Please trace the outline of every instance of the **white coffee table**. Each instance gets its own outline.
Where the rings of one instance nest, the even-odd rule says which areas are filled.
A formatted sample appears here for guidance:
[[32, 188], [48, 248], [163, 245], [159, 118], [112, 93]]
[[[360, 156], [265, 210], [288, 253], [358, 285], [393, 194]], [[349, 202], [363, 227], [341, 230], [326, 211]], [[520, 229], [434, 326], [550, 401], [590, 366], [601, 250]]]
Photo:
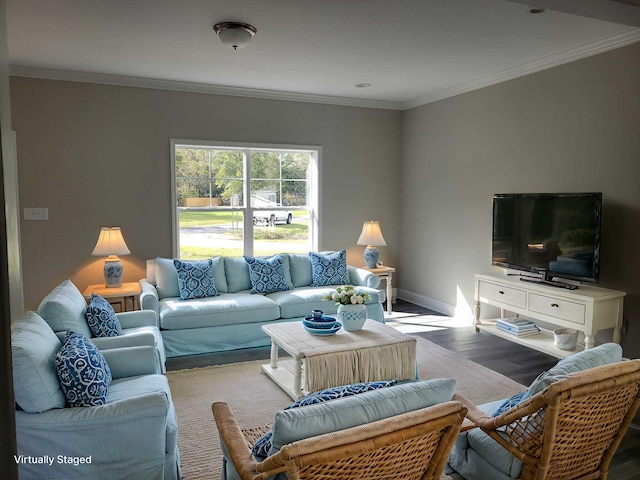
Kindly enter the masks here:
[[[261, 369], [267, 375], [295, 400], [311, 392], [342, 385], [354, 383], [387, 380], [415, 380], [416, 368], [416, 339], [388, 326], [374, 320], [367, 320], [363, 328], [355, 332], [348, 332], [342, 329], [332, 336], [314, 336], [305, 331], [301, 321], [295, 321], [266, 325], [261, 328], [271, 339], [271, 360], [269, 364], [262, 365]], [[278, 346], [287, 352], [295, 362], [292, 370], [278, 365]]]

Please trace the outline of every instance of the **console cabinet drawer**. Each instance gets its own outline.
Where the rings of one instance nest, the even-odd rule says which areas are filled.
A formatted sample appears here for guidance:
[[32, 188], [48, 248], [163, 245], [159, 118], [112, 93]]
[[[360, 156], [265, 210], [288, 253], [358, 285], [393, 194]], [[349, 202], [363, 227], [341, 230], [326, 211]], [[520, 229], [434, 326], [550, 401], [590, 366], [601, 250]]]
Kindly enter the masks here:
[[478, 283], [479, 297], [486, 299], [489, 301], [493, 301], [524, 309], [526, 306], [526, 291], [494, 284], [489, 282], [481, 281]]
[[529, 297], [529, 310], [535, 312], [583, 325], [585, 322], [585, 305], [578, 303], [537, 294], [531, 293]]

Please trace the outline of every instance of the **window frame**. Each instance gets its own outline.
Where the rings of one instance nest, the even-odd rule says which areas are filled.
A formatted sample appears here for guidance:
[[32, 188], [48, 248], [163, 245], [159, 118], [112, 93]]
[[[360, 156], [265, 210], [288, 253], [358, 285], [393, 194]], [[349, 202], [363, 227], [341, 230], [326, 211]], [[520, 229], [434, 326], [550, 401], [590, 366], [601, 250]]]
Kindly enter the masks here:
[[311, 155], [310, 170], [310, 176], [308, 180], [307, 205], [309, 216], [309, 229], [310, 251], [318, 251], [321, 240], [321, 217], [320, 207], [322, 203], [321, 199], [322, 157], [322, 147], [318, 145], [280, 144], [215, 141], [183, 139], [170, 139], [171, 200], [172, 254], [174, 258], [179, 258], [180, 253], [177, 187], [175, 152], [178, 146], [182, 147], [207, 148], [225, 150], [238, 150], [243, 151], [243, 191], [244, 205], [236, 207], [223, 207], [228, 211], [239, 211], [243, 213], [243, 255], [253, 256], [254, 235], [253, 212], [261, 210], [272, 210], [278, 208], [286, 208], [292, 210], [302, 210], [302, 207], [272, 207], [266, 208], [252, 207], [250, 193], [251, 178], [249, 165], [250, 151], [292, 151], [315, 152]]

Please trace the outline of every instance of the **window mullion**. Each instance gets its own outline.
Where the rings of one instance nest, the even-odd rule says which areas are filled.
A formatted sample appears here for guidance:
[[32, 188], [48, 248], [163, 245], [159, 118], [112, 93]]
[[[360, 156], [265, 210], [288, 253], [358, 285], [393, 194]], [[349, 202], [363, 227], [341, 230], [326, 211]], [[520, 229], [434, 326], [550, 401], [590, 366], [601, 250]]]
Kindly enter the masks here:
[[243, 186], [244, 202], [244, 224], [243, 247], [246, 256], [253, 256], [254, 252], [253, 229], [253, 209], [251, 203], [251, 177], [250, 166], [251, 150], [247, 149], [243, 149], [243, 173], [245, 181]]

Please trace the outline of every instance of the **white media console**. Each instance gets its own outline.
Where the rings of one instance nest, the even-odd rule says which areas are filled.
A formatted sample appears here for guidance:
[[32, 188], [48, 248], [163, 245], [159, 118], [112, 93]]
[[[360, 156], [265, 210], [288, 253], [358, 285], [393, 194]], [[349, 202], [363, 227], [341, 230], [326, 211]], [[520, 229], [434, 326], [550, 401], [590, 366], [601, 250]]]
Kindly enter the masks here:
[[600, 330], [613, 328], [613, 341], [620, 344], [620, 333], [622, 322], [624, 292], [587, 285], [581, 285], [575, 290], [522, 281], [518, 275], [510, 276], [504, 273], [475, 274], [475, 331], [483, 330], [559, 358], [569, 355], [574, 352], [557, 349], [554, 345], [552, 331], [541, 329], [541, 334], [525, 337], [518, 337], [498, 329], [495, 325], [495, 320], [480, 320], [481, 302], [501, 308], [501, 317], [508, 317], [507, 312], [561, 327], [576, 329], [584, 334], [584, 349], [592, 348], [595, 344], [595, 333]]

